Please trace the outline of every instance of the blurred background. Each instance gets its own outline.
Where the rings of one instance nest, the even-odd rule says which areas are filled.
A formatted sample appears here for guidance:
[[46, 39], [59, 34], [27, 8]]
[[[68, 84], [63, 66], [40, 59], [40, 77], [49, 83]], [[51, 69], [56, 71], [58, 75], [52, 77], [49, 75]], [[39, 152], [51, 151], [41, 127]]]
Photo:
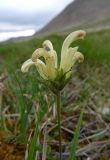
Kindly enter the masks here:
[[[87, 160], [87, 159], [94, 160], [106, 160], [110, 159], [110, 0], [32, 0], [0, 0], [0, 160], [23, 160], [27, 155], [31, 143], [36, 142], [32, 148], [33, 154], [39, 152], [40, 158], [37, 160], [41, 160], [42, 148], [44, 141], [44, 134], [47, 133], [47, 155], [46, 160], [54, 160], [58, 159], [58, 141], [57, 120], [57, 116], [54, 114], [56, 110], [55, 105], [55, 99], [53, 93], [42, 83], [42, 80], [34, 66], [30, 68], [29, 72], [25, 74], [21, 73], [21, 67], [24, 62], [31, 57], [32, 53], [38, 48], [41, 48], [44, 40], [49, 39], [52, 43], [57, 53], [59, 62], [60, 60], [61, 52], [61, 48], [64, 40], [68, 34], [76, 30], [81, 29], [85, 30], [87, 34], [84, 40], [78, 40], [71, 44], [71, 47], [79, 46], [78, 50], [84, 55], [84, 63], [80, 64], [76, 63], [73, 67], [73, 77], [62, 92], [62, 111], [61, 115], [62, 119], [62, 140], [64, 155], [64, 160], [68, 159], [69, 151], [79, 117], [82, 108], [85, 107], [82, 124], [79, 137], [77, 150], [76, 154], [78, 159]], [[39, 140], [34, 136], [36, 123], [42, 128], [40, 133], [41, 135]], [[47, 128], [47, 132], [45, 130], [45, 124], [47, 124], [46, 117], [50, 118], [50, 123]], [[38, 116], [40, 117], [40, 121], [35, 122]], [[36, 144], [40, 141], [41, 145]], [[36, 139], [32, 141], [33, 137]]]
[[30, 36], [33, 35], [37, 32], [37, 35], [44, 35], [52, 33], [59, 33], [64, 32], [64, 33], [72, 30], [76, 28], [81, 28], [89, 30], [89, 31], [105, 29], [109, 28], [110, 24], [110, 18], [109, 14], [110, 10], [110, 4], [109, 0], [91, 0], [93, 1], [87, 0], [59, 0], [61, 1], [55, 0], [48, 0], [45, 2], [42, 0], [31, 0], [33, 1], [28, 0], [26, 1], [18, 0], [12, 1], [14, 0], [1, 0], [0, 7], [0, 41], [4, 41], [14, 37]]
[[43, 0], [20, 0], [1, 0], [0, 5], [0, 41], [3, 41], [9, 39], [13, 37], [26, 36], [34, 34], [37, 31], [43, 27], [55, 16], [65, 8], [65, 6], [69, 4], [73, 0], [60, 0], [62, 1], [56, 0], [47, 0], [46, 2]]

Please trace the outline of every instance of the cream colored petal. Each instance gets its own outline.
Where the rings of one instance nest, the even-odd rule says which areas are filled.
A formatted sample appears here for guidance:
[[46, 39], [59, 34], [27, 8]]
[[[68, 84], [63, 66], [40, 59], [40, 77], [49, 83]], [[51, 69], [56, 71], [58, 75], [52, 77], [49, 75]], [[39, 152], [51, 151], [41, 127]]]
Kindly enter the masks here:
[[41, 57], [44, 57], [45, 61], [45, 66], [46, 64], [48, 78], [49, 78], [53, 79], [55, 76], [55, 71], [57, 67], [57, 55], [55, 51], [54, 50], [50, 51], [46, 51], [44, 48], [40, 48], [38, 49], [34, 52], [32, 56], [32, 60], [35, 62], [37, 62], [37, 59]]
[[49, 40], [45, 40], [47, 41], [44, 41], [43, 46], [45, 48], [40, 48], [34, 51], [34, 53], [32, 55], [32, 60], [33, 62], [37, 62], [37, 60], [41, 57], [43, 57], [45, 60], [44, 64], [46, 65], [46, 70], [48, 79], [54, 79], [56, 74], [54, 73], [56, 73], [57, 63], [57, 55], [55, 51], [54, 52], [52, 44]]
[[78, 63], [82, 63], [84, 61], [84, 57], [82, 53], [78, 52], [75, 52], [72, 58], [71, 59], [70, 64], [68, 64], [68, 71], [71, 70], [71, 69], [76, 62], [78, 61]]
[[56, 59], [54, 51], [50, 51], [49, 54], [50, 55], [46, 60], [47, 73], [49, 78], [52, 79], [54, 79], [56, 75], [57, 61], [57, 57]]
[[32, 61], [35, 62], [36, 62], [39, 57], [42, 57], [47, 58], [48, 56], [48, 52], [46, 52], [44, 48], [39, 48], [35, 50], [32, 55]]
[[51, 42], [48, 40], [47, 40], [43, 42], [43, 48], [39, 48], [34, 51], [32, 55], [32, 60], [35, 61], [40, 57], [44, 57], [46, 59], [49, 55], [48, 51], [49, 51], [53, 50], [53, 46]]
[[46, 40], [43, 42], [43, 48], [49, 53], [49, 57], [54, 57], [52, 58], [53, 62], [52, 62], [55, 68], [57, 68], [57, 54], [55, 50], [54, 51], [53, 46], [51, 42], [52, 41]]
[[[67, 78], [69, 78], [71, 75], [72, 71], [71, 70], [74, 64], [78, 61], [80, 63], [82, 63], [84, 61], [84, 57], [82, 53], [78, 52], [73, 52], [72, 49], [72, 47], [69, 51], [70, 55], [71, 53], [71, 57], [70, 62], [69, 60], [67, 64], [66, 64], [64, 69], [63, 69], [66, 74], [67, 72], [66, 77]], [[73, 53], [73, 54], [72, 55], [72, 53]], [[72, 56], [73, 56], [73, 57], [72, 58]]]
[[57, 67], [57, 55], [55, 51], [54, 50], [50, 51], [47, 51], [43, 48], [38, 48], [40, 49], [35, 50], [33, 54], [32, 55], [32, 61], [35, 62], [36, 62], [38, 58], [43, 57], [44, 57], [45, 61], [45, 63], [47, 63], [47, 59], [50, 57], [53, 57], [53, 64], [56, 69]]
[[73, 48], [69, 48], [67, 52], [67, 54], [64, 60], [62, 62], [61, 60], [60, 69], [62, 68], [64, 71], [64, 72], [68, 72], [71, 68], [73, 64], [73, 58], [75, 53], [77, 52], [78, 48], [79, 47], [75, 47]]
[[57, 54], [55, 50], [51, 51], [50, 50], [50, 55], [54, 56], [53, 57], [53, 64], [56, 69], [58, 66], [58, 61]]
[[86, 33], [86, 32], [82, 30], [80, 30], [70, 33], [64, 41], [62, 46], [61, 55], [61, 61], [63, 61], [64, 60], [67, 53], [69, 47], [71, 43], [78, 39], [83, 39], [85, 37]]
[[37, 63], [36, 61], [35, 66], [36, 66], [39, 73], [41, 77], [47, 80], [48, 79], [47, 70], [45, 63], [39, 59], [37, 59]]
[[[73, 42], [78, 39], [83, 39], [85, 37], [86, 33], [86, 32], [82, 30], [78, 30], [78, 31], [73, 32], [68, 35], [64, 41], [62, 47], [62, 52], [65, 52], [65, 50], [67, 50], [72, 42]], [[63, 54], [64, 53], [62, 53], [62, 54]]]
[[43, 42], [43, 48], [47, 51], [52, 51], [53, 50], [53, 46], [51, 42], [52, 41], [46, 40]]
[[28, 60], [24, 62], [21, 68], [21, 70], [23, 73], [28, 72], [29, 68], [35, 63], [30, 59], [28, 59]]
[[82, 63], [84, 61], [84, 57], [82, 53], [81, 52], [77, 52], [74, 54], [73, 61], [77, 62], [75, 61], [78, 61], [78, 63]]

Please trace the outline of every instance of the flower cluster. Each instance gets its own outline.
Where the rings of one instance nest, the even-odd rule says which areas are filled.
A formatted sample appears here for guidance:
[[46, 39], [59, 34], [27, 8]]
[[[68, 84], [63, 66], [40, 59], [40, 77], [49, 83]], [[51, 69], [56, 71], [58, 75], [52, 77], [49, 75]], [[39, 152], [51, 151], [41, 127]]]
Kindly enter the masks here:
[[[21, 71], [24, 72], [28, 72], [29, 68], [33, 65], [35, 65], [39, 73], [43, 79], [53, 83], [54, 87], [60, 90], [62, 89], [67, 82], [71, 75], [72, 71], [71, 69], [75, 63], [76, 62], [78, 61], [79, 63], [83, 62], [84, 58], [84, 56], [78, 51], [78, 47], [73, 47], [75, 48], [70, 47], [71, 43], [76, 40], [85, 38], [86, 32], [82, 30], [78, 30], [78, 31], [73, 32], [67, 36], [68, 37], [64, 40], [61, 51], [61, 59], [59, 67], [58, 65], [58, 61], [57, 54], [53, 47], [52, 43], [48, 40], [45, 40], [43, 43], [43, 47], [41, 48], [36, 49], [32, 55], [31, 58], [24, 62], [24, 63], [21, 68]], [[41, 57], [45, 58], [44, 59], [44, 61], [41, 60]]]

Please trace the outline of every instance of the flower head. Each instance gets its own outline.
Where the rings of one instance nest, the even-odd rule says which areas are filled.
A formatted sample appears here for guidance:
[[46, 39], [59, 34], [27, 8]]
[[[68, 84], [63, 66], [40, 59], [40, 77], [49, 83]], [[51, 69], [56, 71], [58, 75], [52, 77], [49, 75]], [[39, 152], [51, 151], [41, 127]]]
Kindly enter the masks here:
[[[67, 80], [71, 75], [71, 69], [76, 62], [82, 63], [84, 59], [84, 56], [78, 51], [78, 47], [73, 47], [75, 48], [70, 47], [71, 43], [76, 40], [78, 39], [82, 39], [85, 37], [86, 33], [85, 31], [81, 30], [73, 32], [72, 33], [68, 35], [66, 39], [64, 40], [61, 51], [61, 59], [60, 66], [58, 66], [57, 60], [58, 62], [57, 54], [53, 47], [52, 43], [48, 40], [45, 40], [43, 43], [43, 47], [35, 50], [32, 55], [31, 58], [24, 62], [24, 63], [21, 68], [21, 71], [24, 72], [28, 72], [29, 68], [33, 65], [35, 65], [38, 71], [42, 78], [49, 81], [53, 83], [54, 81], [54, 85], [58, 88], [63, 88], [64, 84], [62, 85], [60, 84], [62, 83], [61, 80], [63, 80], [65, 84]], [[41, 60], [41, 57], [45, 58], [44, 59], [44, 61]], [[63, 86], [61, 87], [58, 86]]]

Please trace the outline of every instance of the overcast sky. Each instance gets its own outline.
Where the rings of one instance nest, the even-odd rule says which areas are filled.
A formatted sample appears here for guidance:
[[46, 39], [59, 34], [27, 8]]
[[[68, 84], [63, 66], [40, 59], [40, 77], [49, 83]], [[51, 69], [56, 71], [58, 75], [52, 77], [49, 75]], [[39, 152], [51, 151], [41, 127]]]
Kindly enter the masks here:
[[63, 10], [66, 5], [73, 1], [74, 0], [0, 0], [0, 32], [19, 31], [33, 29], [37, 30], [42, 27], [48, 22], [57, 14], [62, 10]]

